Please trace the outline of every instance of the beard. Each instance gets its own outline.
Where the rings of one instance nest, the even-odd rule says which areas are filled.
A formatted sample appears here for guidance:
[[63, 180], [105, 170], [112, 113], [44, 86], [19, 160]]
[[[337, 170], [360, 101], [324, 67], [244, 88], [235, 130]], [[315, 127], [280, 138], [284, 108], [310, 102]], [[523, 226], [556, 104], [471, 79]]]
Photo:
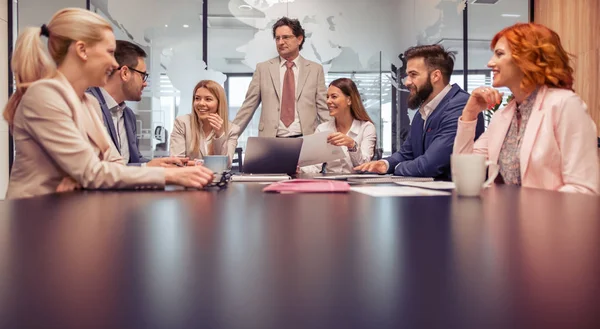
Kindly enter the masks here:
[[420, 87], [414, 86], [410, 89], [414, 89], [415, 93], [409, 95], [408, 102], [408, 107], [411, 109], [416, 109], [430, 96], [433, 91], [433, 86], [430, 77], [428, 77], [424, 85]]
[[133, 101], [137, 102], [141, 101], [140, 89], [135, 84], [133, 81], [129, 81], [125, 83], [123, 87], [125, 96], [127, 101]]

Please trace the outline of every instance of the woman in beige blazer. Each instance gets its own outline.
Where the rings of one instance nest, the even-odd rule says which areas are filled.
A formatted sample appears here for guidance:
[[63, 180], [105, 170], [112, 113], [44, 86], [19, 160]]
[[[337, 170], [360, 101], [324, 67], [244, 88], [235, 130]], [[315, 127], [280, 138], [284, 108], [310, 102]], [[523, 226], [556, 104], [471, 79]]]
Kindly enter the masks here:
[[210, 80], [202, 80], [194, 88], [192, 113], [180, 116], [176, 118], [171, 136], [170, 152], [171, 156], [187, 157], [191, 159], [201, 159], [207, 155], [228, 155], [230, 166], [236, 148], [240, 130], [238, 126], [228, 121], [228, 107], [224, 89], [217, 82]]
[[[110, 141], [109, 137], [98, 115], [100, 109], [96, 98], [86, 95], [85, 90], [92, 86], [103, 86], [112, 72], [118, 68], [114, 55], [116, 44], [110, 24], [97, 14], [78, 8], [67, 8], [57, 12], [48, 24], [38, 28], [28, 28], [23, 31], [17, 41], [11, 64], [16, 80], [17, 88], [5, 107], [4, 116], [10, 126], [15, 142], [16, 155], [13, 165], [7, 194], [8, 198], [30, 197], [78, 187], [94, 189], [129, 188], [143, 186], [160, 187], [166, 184], [176, 184], [191, 187], [203, 187], [212, 180], [212, 172], [204, 167], [162, 168], [129, 167], [124, 165], [119, 154]], [[43, 46], [41, 36], [48, 38], [48, 53]]]

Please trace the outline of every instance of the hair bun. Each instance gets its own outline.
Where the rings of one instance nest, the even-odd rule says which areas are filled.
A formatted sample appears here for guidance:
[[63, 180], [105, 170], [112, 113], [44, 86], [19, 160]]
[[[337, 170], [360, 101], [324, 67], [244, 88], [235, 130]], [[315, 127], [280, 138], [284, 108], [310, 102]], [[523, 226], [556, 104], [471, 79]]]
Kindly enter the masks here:
[[45, 25], [47, 24], [43, 24], [41, 27], [41, 30], [40, 35], [43, 36], [50, 37], [50, 32], [47, 26]]

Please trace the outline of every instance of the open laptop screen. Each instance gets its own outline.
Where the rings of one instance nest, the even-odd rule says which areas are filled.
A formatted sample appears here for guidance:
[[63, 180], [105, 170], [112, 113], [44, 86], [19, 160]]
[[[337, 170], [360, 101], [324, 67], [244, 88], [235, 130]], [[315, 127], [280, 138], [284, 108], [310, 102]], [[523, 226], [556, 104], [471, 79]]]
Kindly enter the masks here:
[[286, 138], [264, 137], [249, 137], [247, 142], [243, 168], [243, 173], [264, 174], [287, 174], [292, 175], [296, 173], [298, 162], [303, 141], [301, 138]]

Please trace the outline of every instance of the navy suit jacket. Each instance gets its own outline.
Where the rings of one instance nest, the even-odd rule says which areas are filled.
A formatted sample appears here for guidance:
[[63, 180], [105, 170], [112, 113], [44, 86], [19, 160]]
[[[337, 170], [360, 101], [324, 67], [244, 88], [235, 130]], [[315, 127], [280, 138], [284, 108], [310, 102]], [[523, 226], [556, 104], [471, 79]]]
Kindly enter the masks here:
[[[451, 180], [450, 159], [457, 130], [458, 121], [470, 95], [458, 86], [454, 84], [448, 93], [426, 120], [425, 128], [421, 114], [416, 113], [413, 119], [408, 137], [401, 147], [400, 151], [385, 159], [389, 164], [388, 173], [393, 173], [394, 175], [420, 177], [432, 177], [438, 180]], [[483, 116], [480, 112], [476, 128], [476, 139], [484, 132], [484, 121]]]
[[[128, 165], [138, 166], [142, 163], [150, 161], [147, 159], [143, 158], [139, 150], [136, 128], [136, 117], [133, 111], [129, 107], [125, 107], [124, 112], [124, 118], [125, 128], [127, 135], [130, 157], [128, 160]], [[99, 87], [92, 87], [87, 90], [87, 92], [94, 96], [99, 101], [103, 116], [104, 123], [114, 144], [119, 152], [121, 152], [116, 131], [110, 111]]]

